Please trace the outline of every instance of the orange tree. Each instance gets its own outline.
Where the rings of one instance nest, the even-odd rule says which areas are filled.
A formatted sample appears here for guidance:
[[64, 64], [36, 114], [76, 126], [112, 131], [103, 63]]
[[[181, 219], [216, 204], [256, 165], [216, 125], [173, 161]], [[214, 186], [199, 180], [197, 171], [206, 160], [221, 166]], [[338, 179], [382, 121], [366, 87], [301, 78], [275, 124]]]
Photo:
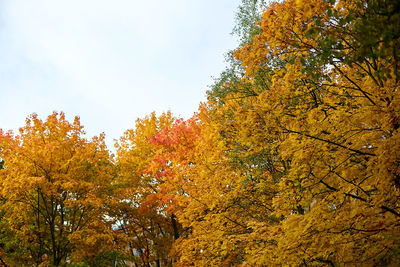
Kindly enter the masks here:
[[[207, 265], [233, 265], [242, 263], [248, 247], [247, 235], [253, 231], [249, 222], [258, 221], [268, 221], [274, 224], [278, 220], [271, 212], [274, 193], [271, 181], [267, 181], [262, 175], [267, 171], [276, 174], [270, 155], [272, 149], [264, 148], [259, 150], [244, 137], [240, 139], [240, 127], [245, 125], [238, 120], [243, 120], [248, 113], [246, 107], [236, 106], [214, 111], [211, 106], [202, 105], [196, 115], [187, 121], [179, 120], [153, 137], [152, 144], [156, 150], [152, 166], [159, 170], [162, 165], [164, 170], [158, 175], [163, 182], [160, 186], [165, 200], [169, 200], [170, 211], [174, 213], [183, 227], [180, 237], [175, 243], [171, 254], [178, 259], [177, 265], [187, 266], [192, 264]], [[241, 129], [248, 132], [250, 127]], [[227, 114], [233, 110], [235, 114]], [[270, 141], [264, 139], [266, 144]]]
[[113, 164], [104, 142], [104, 134], [89, 140], [83, 138], [84, 131], [77, 116], [72, 124], [66, 120], [63, 113], [52, 113], [45, 122], [41, 120], [34, 114], [27, 118], [25, 127], [20, 128], [19, 135], [1, 136], [2, 157], [5, 163], [4, 169], [0, 170], [1, 195], [2, 233], [6, 237], [3, 241], [2, 259], [10, 265], [38, 265], [42, 264], [61, 265], [74, 262], [85, 261], [89, 263], [94, 263], [97, 256], [110, 250], [114, 245], [114, 239], [110, 221], [106, 220], [108, 202], [112, 195], [111, 184], [115, 176]]
[[153, 113], [143, 119], [137, 119], [134, 129], [127, 130], [116, 145], [117, 149], [117, 164], [119, 172], [118, 180], [117, 184], [119, 188], [114, 199], [114, 213], [113, 217], [117, 219], [119, 231], [124, 234], [125, 238], [126, 248], [124, 252], [132, 261], [147, 266], [152, 262], [158, 262], [158, 264], [168, 264], [172, 261], [168, 256], [173, 240], [177, 238], [179, 227], [173, 214], [166, 211], [168, 203], [164, 201], [163, 194], [160, 187], [163, 182], [159, 174], [164, 167], [151, 168], [155, 151], [151, 144], [151, 138], [165, 128], [170, 126], [175, 120], [170, 113], [165, 113], [158, 117]]

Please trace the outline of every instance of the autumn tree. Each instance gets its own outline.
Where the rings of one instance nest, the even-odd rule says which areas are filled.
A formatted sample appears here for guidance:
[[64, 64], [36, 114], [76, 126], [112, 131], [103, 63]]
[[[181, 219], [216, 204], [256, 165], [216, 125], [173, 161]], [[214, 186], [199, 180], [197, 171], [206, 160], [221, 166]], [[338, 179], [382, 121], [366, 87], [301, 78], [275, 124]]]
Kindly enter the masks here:
[[264, 129], [273, 129], [276, 135], [281, 137], [278, 148], [279, 158], [289, 163], [289, 169], [277, 185], [279, 192], [274, 199], [275, 213], [285, 218], [279, 226], [265, 226], [254, 230], [254, 243], [262, 244], [249, 255], [248, 262], [254, 264], [288, 263], [293, 264], [311, 264], [315, 262], [330, 264], [390, 264], [398, 262], [399, 203], [398, 186], [398, 125], [399, 111], [397, 50], [399, 43], [399, 14], [398, 1], [319, 1], [287, 1], [280, 3], [272, 3], [266, 10], [259, 24], [262, 31], [253, 41], [237, 51], [235, 55], [245, 65], [247, 78], [252, 80], [260, 69], [268, 69], [272, 71], [271, 87], [258, 97], [257, 109], [265, 123]]
[[119, 189], [116, 197], [114, 200], [114, 215], [118, 222], [118, 230], [125, 234], [126, 253], [131, 260], [142, 265], [147, 266], [155, 262], [159, 265], [171, 264], [171, 260], [168, 256], [172, 243], [177, 237], [179, 229], [178, 223], [176, 222], [174, 214], [167, 211], [166, 201], [160, 187], [163, 182], [159, 174], [163, 171], [163, 166], [152, 167], [155, 151], [151, 143], [152, 137], [171, 125], [175, 120], [170, 113], [165, 113], [158, 117], [153, 113], [143, 119], [137, 119], [134, 129], [127, 130], [116, 145], [117, 149], [117, 162], [119, 170], [118, 185]]
[[[243, 156], [238, 154], [243, 153], [249, 148], [239, 140], [234, 128], [231, 116], [226, 117], [226, 113], [230, 109], [220, 110], [216, 113], [216, 109], [203, 105], [195, 116], [187, 121], [177, 120], [171, 127], [165, 128], [151, 139], [155, 150], [154, 161], [156, 166], [163, 164], [163, 170], [159, 175], [163, 182], [160, 186], [163, 192], [164, 198], [171, 201], [173, 211], [183, 228], [180, 238], [175, 242], [171, 254], [178, 259], [177, 266], [185, 266], [193, 264], [205, 265], [236, 265], [242, 263], [247, 247], [246, 235], [252, 232], [252, 228], [248, 225], [248, 221], [269, 221], [273, 224], [276, 219], [271, 213], [274, 192], [272, 188], [268, 189], [273, 183], [263, 178], [264, 171], [273, 166], [268, 164], [268, 151], [254, 152], [253, 156]], [[259, 153], [264, 153], [264, 158], [260, 157]]]
[[2, 234], [7, 231], [8, 240], [2, 240], [3, 244], [2, 259], [12, 266], [23, 265], [44, 265], [49, 264], [58, 266], [80, 261], [95, 262], [95, 257], [110, 250], [114, 245], [113, 233], [110, 222], [106, 219], [108, 202], [112, 195], [111, 184], [115, 176], [114, 166], [104, 142], [104, 134], [87, 141], [83, 136], [84, 132], [77, 116], [72, 124], [67, 121], [64, 114], [55, 112], [44, 121], [40, 120], [36, 114], [29, 116], [26, 121], [26, 126], [20, 128], [18, 135], [1, 136], [2, 157], [5, 163], [4, 168], [0, 172], [1, 194]]
[[220, 265], [247, 264], [251, 266], [284, 264], [299, 265], [319, 264], [340, 265], [344, 264], [391, 265], [398, 263], [399, 246], [398, 141], [399, 117], [398, 80], [399, 10], [397, 1], [316, 1], [287, 1], [269, 4], [258, 23], [259, 32], [233, 55], [243, 63], [243, 72], [228, 73], [209, 94], [209, 102], [192, 120], [179, 122], [154, 137], [153, 142], [158, 148], [155, 159], [164, 162], [163, 187], [179, 205], [176, 215], [186, 231], [173, 247], [180, 264]]

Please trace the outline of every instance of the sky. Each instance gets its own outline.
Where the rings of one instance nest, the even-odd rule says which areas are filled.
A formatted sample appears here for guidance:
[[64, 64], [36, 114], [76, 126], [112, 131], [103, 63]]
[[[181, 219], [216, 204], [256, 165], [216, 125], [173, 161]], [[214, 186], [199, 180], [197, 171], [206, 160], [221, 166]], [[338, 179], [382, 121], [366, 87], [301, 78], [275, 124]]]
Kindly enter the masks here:
[[225, 67], [224, 54], [237, 46], [237, 40], [230, 34], [234, 26], [234, 18], [240, 0], [115, 0], [111, 1], [101, 0], [0, 0], [0, 129], [16, 131], [25, 124], [28, 114], [37, 113], [43, 120], [54, 111], [63, 111], [71, 122], [76, 115], [80, 117], [89, 138], [104, 131], [108, 147], [112, 149], [114, 139], [118, 139], [125, 130], [134, 127], [135, 119], [144, 117], [154, 111], [158, 114], [169, 110], [177, 117], [190, 118], [197, 109], [200, 102], [205, 101], [207, 88]]

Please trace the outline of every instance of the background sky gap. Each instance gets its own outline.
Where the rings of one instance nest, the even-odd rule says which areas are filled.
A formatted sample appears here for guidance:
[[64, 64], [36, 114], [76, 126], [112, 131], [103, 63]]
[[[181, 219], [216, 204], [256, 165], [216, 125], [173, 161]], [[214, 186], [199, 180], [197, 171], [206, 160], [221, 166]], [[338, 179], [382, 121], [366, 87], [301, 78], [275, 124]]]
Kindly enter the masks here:
[[205, 100], [207, 86], [213, 82], [211, 76], [217, 76], [224, 68], [224, 53], [236, 46], [236, 40], [230, 33], [234, 25], [234, 17], [239, 1], [227, 0], [157, 0], [148, 1], [116, 0], [112, 1], [92, 0], [79, 1], [75, 0], [38, 0], [34, 1], [18, 0], [0, 0], [0, 84], [1, 88], [0, 107], [0, 128], [14, 131], [23, 126], [28, 115], [35, 112], [43, 119], [54, 111], [64, 111], [69, 120], [78, 115], [89, 137], [105, 131], [109, 148], [113, 145], [113, 139], [118, 139], [126, 129], [133, 127], [135, 120], [155, 111], [159, 114], [170, 109], [174, 115], [189, 118], [197, 109], [199, 103]]

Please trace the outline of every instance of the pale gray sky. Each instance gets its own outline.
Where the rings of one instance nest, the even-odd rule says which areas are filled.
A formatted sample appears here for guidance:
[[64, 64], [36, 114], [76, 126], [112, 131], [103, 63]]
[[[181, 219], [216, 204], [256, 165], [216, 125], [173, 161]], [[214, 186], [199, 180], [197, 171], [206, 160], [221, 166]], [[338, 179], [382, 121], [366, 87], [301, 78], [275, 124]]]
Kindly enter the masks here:
[[207, 86], [213, 82], [211, 76], [217, 76], [224, 68], [224, 53], [236, 46], [236, 40], [230, 33], [234, 25], [234, 16], [239, 0], [100, 0], [0, 0], [0, 128], [16, 130], [24, 125], [27, 116], [35, 111], [43, 119], [54, 111], [64, 111], [69, 119], [79, 115], [89, 137], [105, 131], [109, 147], [113, 139], [119, 138], [126, 129], [133, 127], [136, 119], [154, 111], [159, 113], [170, 110], [177, 116], [190, 117], [197, 109], [200, 102], [205, 100]]

